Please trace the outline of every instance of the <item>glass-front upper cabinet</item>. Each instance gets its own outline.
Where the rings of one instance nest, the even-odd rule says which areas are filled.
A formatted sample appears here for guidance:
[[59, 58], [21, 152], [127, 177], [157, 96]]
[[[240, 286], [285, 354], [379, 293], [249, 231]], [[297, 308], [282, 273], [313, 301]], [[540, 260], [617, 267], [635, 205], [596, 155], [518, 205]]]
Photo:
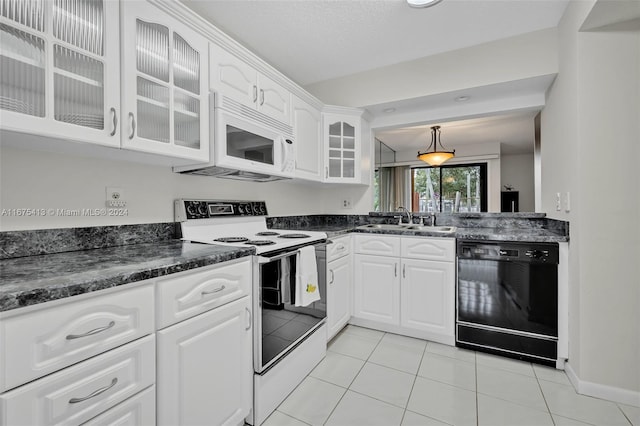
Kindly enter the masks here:
[[147, 2], [137, 1], [121, 2], [123, 75], [122, 80], [123, 128], [122, 147], [197, 161], [209, 161], [208, 121], [208, 43], [206, 39], [172, 17]]
[[325, 182], [348, 183], [359, 183], [361, 174], [359, 169], [361, 118], [357, 117], [338, 114], [330, 114], [326, 113], [323, 115], [325, 138]]
[[0, 0], [0, 128], [6, 130], [116, 146], [120, 145], [118, 118], [120, 102], [119, 87], [119, 2], [107, 0]]

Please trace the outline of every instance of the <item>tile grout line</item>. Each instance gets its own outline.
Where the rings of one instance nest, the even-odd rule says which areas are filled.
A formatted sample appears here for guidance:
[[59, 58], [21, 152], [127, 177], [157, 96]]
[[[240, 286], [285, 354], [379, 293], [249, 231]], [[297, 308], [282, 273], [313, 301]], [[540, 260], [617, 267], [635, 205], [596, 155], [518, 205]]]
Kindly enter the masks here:
[[[357, 374], [356, 374], [343, 394], [331, 411], [326, 419], [323, 423], [324, 426], [333, 414], [338, 406], [344, 398], [345, 395], [351, 390], [350, 388], [353, 383], [361, 372], [371, 355], [375, 350], [378, 346], [382, 340], [382, 339], [386, 333], [384, 333], [380, 338], [363, 364], [360, 368]], [[350, 334], [343, 331], [342, 334]], [[356, 334], [351, 334], [352, 336]], [[361, 335], [357, 337], [362, 337]], [[346, 330], [346, 328], [342, 330]], [[351, 391], [354, 392], [356, 391]]]
[[540, 380], [536, 371], [536, 370], [532, 364], [533, 373], [534, 371], [534, 376], [538, 385], [538, 387], [542, 395], [543, 399], [544, 402], [552, 422], [554, 426], [556, 426], [556, 423], [551, 412], [547, 399], [541, 385]]
[[429, 343], [427, 342], [424, 347], [420, 361], [418, 365], [418, 368], [414, 376], [413, 382], [404, 409], [400, 423], [401, 426], [403, 422], [406, 415], [407, 410], [409, 402], [410, 402], [418, 375], [419, 372], [426, 352], [427, 347]]
[[474, 351], [474, 362], [475, 384], [475, 389], [476, 411], [476, 425], [479, 426], [480, 417], [479, 414], [478, 386], [478, 369], [477, 352]]

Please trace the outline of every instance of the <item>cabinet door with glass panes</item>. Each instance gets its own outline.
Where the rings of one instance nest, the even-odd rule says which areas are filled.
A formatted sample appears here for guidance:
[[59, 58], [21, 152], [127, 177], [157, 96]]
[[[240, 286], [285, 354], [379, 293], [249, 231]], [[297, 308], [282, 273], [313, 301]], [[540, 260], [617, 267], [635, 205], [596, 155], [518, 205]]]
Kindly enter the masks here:
[[3, 130], [105, 145], [120, 146], [120, 118], [119, 2], [108, 0], [0, 0], [0, 128]]
[[147, 152], [196, 161], [209, 161], [208, 123], [208, 43], [205, 38], [156, 7], [144, 1], [123, 1], [121, 5], [122, 47], [122, 147]]
[[359, 166], [360, 132], [360, 117], [353, 117], [336, 114], [329, 114], [325, 113], [323, 116], [325, 137], [325, 159], [324, 182], [349, 183], [359, 183], [360, 179]]

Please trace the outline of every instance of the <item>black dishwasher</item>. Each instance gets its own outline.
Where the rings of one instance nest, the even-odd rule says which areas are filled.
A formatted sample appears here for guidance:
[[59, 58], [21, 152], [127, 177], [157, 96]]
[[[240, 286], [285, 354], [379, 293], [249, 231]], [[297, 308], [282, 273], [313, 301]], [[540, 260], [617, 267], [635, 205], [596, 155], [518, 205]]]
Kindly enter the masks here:
[[457, 247], [458, 269], [457, 289], [456, 346], [554, 366], [557, 358], [558, 322], [558, 243], [532, 243], [497, 241], [459, 240]]

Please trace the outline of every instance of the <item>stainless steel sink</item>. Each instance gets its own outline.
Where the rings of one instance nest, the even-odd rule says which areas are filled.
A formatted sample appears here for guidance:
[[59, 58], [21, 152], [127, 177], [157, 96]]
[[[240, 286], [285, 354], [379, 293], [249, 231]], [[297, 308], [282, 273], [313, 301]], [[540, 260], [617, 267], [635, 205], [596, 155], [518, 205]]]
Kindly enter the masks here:
[[452, 226], [434, 226], [416, 225], [412, 225], [404, 229], [408, 230], [419, 231], [424, 231], [440, 233], [451, 233], [455, 232], [457, 228]]
[[357, 229], [361, 229], [365, 230], [369, 229], [392, 230], [405, 230], [412, 225], [405, 224], [399, 225], [401, 224], [368, 224], [366, 225], [362, 225], [357, 227]]
[[409, 231], [420, 231], [424, 232], [445, 233], [451, 233], [455, 232], [457, 228], [452, 226], [430, 226], [420, 225], [398, 224], [368, 224], [366, 225], [362, 225], [357, 227], [357, 229], [366, 230], [386, 230]]

